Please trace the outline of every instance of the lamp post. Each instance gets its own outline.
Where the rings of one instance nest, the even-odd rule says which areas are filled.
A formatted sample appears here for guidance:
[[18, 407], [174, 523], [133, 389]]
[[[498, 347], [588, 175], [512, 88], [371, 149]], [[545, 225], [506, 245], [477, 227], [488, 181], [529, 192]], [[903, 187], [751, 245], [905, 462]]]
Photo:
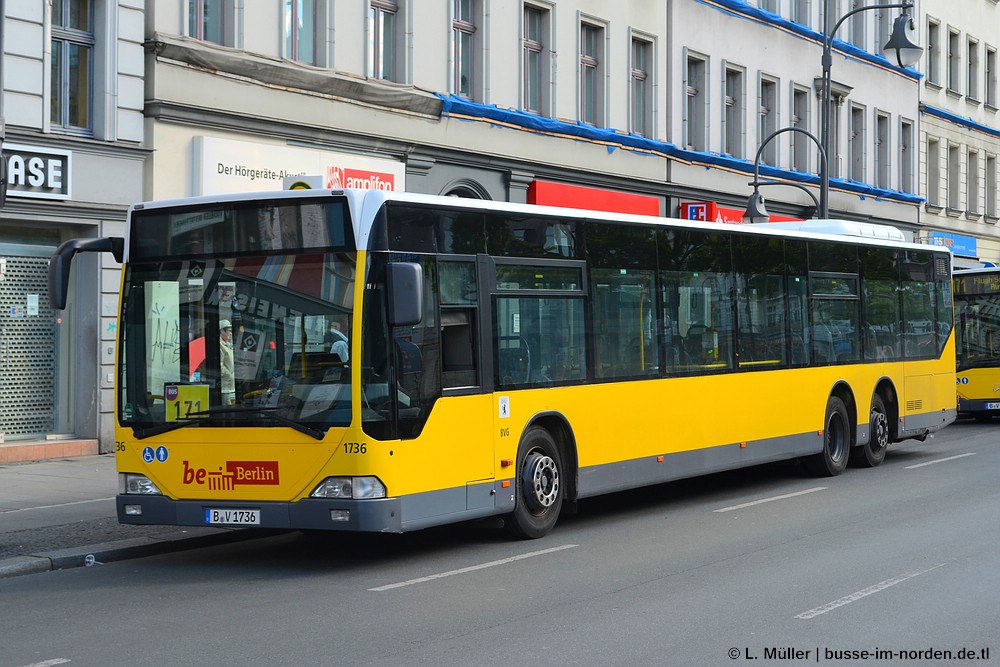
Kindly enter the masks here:
[[[856, 14], [866, 10], [899, 8], [904, 11], [894, 22], [892, 32], [888, 41], [883, 47], [882, 52], [891, 63], [903, 68], [911, 66], [919, 60], [923, 50], [911, 37], [916, 33], [912, 18], [906, 12], [913, 7], [913, 1], [889, 4], [875, 4], [860, 7], [844, 14], [824, 35], [822, 61], [821, 114], [821, 146], [829, 157], [831, 151], [830, 140], [830, 122], [832, 102], [831, 85], [832, 52], [834, 35], [845, 20]], [[820, 201], [821, 217], [829, 217], [829, 181], [828, 162], [824, 161], [820, 174]], [[824, 0], [824, 18], [827, 28], [830, 20], [829, 9], [829, 0]]]
[[820, 218], [828, 218], [828, 212], [822, 200], [818, 200], [811, 190], [798, 183], [773, 181], [760, 181], [759, 176], [760, 159], [767, 144], [782, 133], [793, 132], [804, 134], [816, 144], [820, 153], [821, 163], [821, 174], [826, 173], [827, 163], [827, 152], [816, 136], [806, 130], [796, 127], [786, 127], [771, 133], [760, 144], [755, 155], [754, 166], [754, 180], [749, 183], [754, 189], [743, 217], [744, 222], [751, 223], [762, 223], [768, 221], [769, 215], [765, 207], [764, 197], [759, 194], [759, 187], [766, 185], [786, 185], [798, 188], [807, 193], [812, 199], [816, 207], [816, 211]]

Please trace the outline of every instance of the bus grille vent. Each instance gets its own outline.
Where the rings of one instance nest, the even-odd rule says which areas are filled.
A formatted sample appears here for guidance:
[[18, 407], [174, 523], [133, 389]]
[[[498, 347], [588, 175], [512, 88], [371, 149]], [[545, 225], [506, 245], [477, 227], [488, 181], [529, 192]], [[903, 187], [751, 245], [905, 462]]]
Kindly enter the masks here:
[[908, 400], [906, 403], [906, 408], [908, 412], [916, 411], [923, 408], [923, 402], [921, 398], [916, 400]]

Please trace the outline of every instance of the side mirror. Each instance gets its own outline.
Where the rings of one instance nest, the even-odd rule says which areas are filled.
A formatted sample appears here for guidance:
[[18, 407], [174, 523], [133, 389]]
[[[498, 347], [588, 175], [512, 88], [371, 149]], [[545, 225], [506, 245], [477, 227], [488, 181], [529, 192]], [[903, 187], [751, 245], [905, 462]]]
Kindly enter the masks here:
[[409, 262], [395, 262], [388, 265], [387, 285], [388, 291], [389, 325], [394, 326], [412, 326], [420, 323], [422, 318], [423, 273], [421, 264]]
[[65, 308], [66, 303], [71, 264], [74, 256], [79, 252], [110, 252], [119, 263], [123, 262], [124, 246], [124, 239], [120, 237], [109, 237], [92, 239], [75, 239], [67, 241], [61, 244], [54, 255], [50, 258], [48, 268], [48, 287], [50, 304], [53, 309], [61, 310]]

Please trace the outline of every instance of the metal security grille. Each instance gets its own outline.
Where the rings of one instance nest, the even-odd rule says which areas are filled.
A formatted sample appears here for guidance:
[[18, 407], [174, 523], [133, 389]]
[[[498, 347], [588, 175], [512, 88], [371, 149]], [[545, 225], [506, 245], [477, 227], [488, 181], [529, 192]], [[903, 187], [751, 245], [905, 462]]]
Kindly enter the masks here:
[[47, 295], [47, 259], [43, 257], [22, 257], [0, 256], [0, 436], [7, 440], [28, 436], [49, 434], [53, 431], [54, 405], [55, 352], [53, 318]]

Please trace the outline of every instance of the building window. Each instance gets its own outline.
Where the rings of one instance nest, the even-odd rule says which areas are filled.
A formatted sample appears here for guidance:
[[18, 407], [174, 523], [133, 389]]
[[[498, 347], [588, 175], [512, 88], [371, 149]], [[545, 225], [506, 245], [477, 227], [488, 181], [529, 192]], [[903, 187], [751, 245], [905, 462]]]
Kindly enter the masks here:
[[[831, 29], [841, 14], [840, 8], [841, 0], [821, 0], [819, 7], [819, 21], [817, 29], [824, 33]], [[841, 31], [840, 35], [843, 37], [845, 33]], [[854, 0], [847, 0], [848, 3]]]
[[653, 77], [650, 71], [653, 63], [653, 44], [648, 40], [633, 36], [632, 41], [630, 74], [631, 88], [631, 98], [630, 129], [633, 133], [646, 137], [652, 137], [652, 85]]
[[763, 142], [771, 136], [778, 129], [779, 119], [778, 83], [774, 80], [762, 77], [760, 81], [759, 102], [758, 146], [764, 145], [761, 160], [764, 164], [778, 165], [778, 140], [773, 140], [764, 144]]
[[890, 118], [887, 114], [878, 112], [876, 116], [874, 157], [875, 161], [875, 187], [886, 189], [890, 187]]
[[941, 45], [940, 37], [941, 31], [940, 24], [929, 20], [927, 26], [927, 42], [926, 53], [927, 83], [939, 86], [941, 83], [940, 73]]
[[453, 37], [454, 83], [455, 91], [459, 96], [469, 99], [474, 98], [475, 44], [475, 35], [476, 29], [474, 12], [475, 8], [475, 0], [454, 0]]
[[955, 31], [949, 31], [948, 56], [948, 79], [947, 86], [950, 91], [956, 92], [960, 92], [959, 86], [961, 78], [961, 61], [960, 34]]
[[985, 70], [985, 101], [987, 105], [996, 108], [998, 105], [998, 96], [997, 49], [986, 47]]
[[[867, 43], [867, 12], [860, 12], [855, 14], [849, 19], [850, 35], [850, 42], [861, 49], [866, 49]], [[848, 11], [852, 11], [862, 6], [861, 0], [851, 0], [848, 4]], [[838, 20], [836, 16], [832, 17], [834, 21]]]
[[[804, 172], [810, 172], [810, 156], [814, 146], [812, 140], [800, 132], [792, 132], [790, 135], [792, 168], [797, 171]], [[792, 111], [791, 126], [810, 132], [809, 90], [795, 86], [792, 93]]]
[[725, 69], [723, 123], [723, 141], [722, 152], [737, 158], [744, 158], [744, 121], [745, 115], [744, 73], [742, 69], [726, 65]]
[[948, 173], [948, 209], [953, 212], [958, 212], [960, 208], [961, 163], [960, 158], [960, 147], [955, 144], [950, 144], [948, 148], [948, 161], [947, 165]]
[[317, 32], [318, 23], [316, 0], [285, 0], [284, 18], [285, 24], [285, 54], [289, 59], [311, 64], [317, 64], [316, 54]]
[[913, 158], [914, 124], [910, 121], [906, 120], [902, 120], [900, 124], [899, 163], [900, 191], [908, 193], [914, 192], [914, 169]]
[[841, 137], [843, 97], [835, 96], [831, 104], [830, 112], [828, 146], [828, 170], [831, 177], [841, 177], [842, 168], [842, 144]]
[[603, 30], [600, 26], [584, 23], [580, 27], [580, 120], [585, 123], [597, 126], [603, 124]]
[[967, 206], [967, 213], [973, 216], [977, 216], [980, 214], [979, 203], [980, 183], [979, 162], [979, 152], [974, 150], [969, 150], [967, 156], [966, 200]]
[[53, 126], [68, 130], [89, 134], [93, 131], [94, 44], [94, 10], [92, 0], [52, 0], [52, 32], [50, 120]]
[[780, 14], [779, 0], [761, 0], [760, 4], [760, 8], [775, 14]]
[[993, 155], [989, 155], [986, 159], [985, 188], [985, 212], [988, 217], [996, 219], [1000, 214], [998, 211], [998, 186], [997, 157]]
[[894, 20], [893, 13], [898, 12], [898, 9], [879, 9], [874, 11], [876, 24], [875, 31], [875, 36], [874, 51], [880, 52], [884, 46], [888, 41], [891, 34]]
[[399, 10], [397, 3], [390, 0], [370, 0], [370, 4], [368, 20], [368, 54], [369, 62], [368, 75], [373, 78], [399, 82], [397, 57], [397, 44], [396, 35]]
[[524, 70], [524, 99], [523, 104], [526, 111], [543, 115], [549, 115], [548, 96], [551, 66], [550, 35], [550, 11], [540, 7], [524, 5], [524, 33], [523, 48]]
[[940, 193], [941, 179], [940, 158], [941, 160], [940, 141], [935, 138], [927, 138], [926, 174], [927, 202], [930, 206], [940, 207], [941, 203]]
[[806, 26], [811, 26], [810, 5], [810, 0], [791, 0], [791, 20]]
[[969, 39], [967, 43], [967, 74], [966, 93], [969, 98], [973, 100], [978, 100], [980, 92], [979, 89], [979, 45], [977, 41], [973, 39]]
[[850, 141], [849, 145], [850, 153], [849, 158], [850, 162], [849, 177], [853, 180], [860, 182], [865, 182], [866, 144], [866, 109], [862, 106], [852, 104], [850, 119]]
[[205, 41], [227, 46], [235, 46], [235, 11], [232, 0], [188, 0], [188, 35], [198, 40]]
[[708, 63], [706, 59], [688, 53], [687, 60], [685, 85], [686, 91], [686, 99], [684, 125], [684, 143], [686, 148], [690, 150], [703, 151], [707, 150], [708, 84]]

